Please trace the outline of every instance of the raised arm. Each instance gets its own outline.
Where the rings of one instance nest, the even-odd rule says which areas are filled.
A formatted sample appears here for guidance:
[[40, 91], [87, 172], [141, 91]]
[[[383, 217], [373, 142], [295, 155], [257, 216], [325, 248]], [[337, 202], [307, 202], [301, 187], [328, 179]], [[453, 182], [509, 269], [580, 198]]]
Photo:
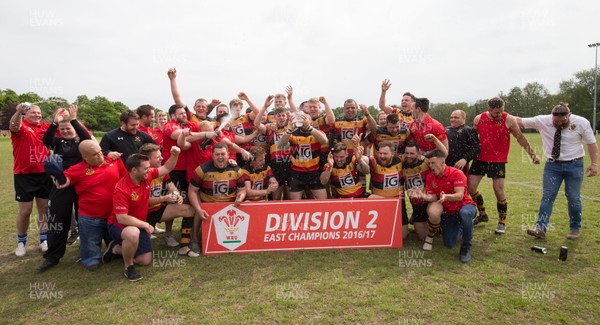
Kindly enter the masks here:
[[297, 108], [293, 100], [293, 89], [291, 85], [287, 85], [285, 89], [286, 89], [288, 103], [290, 106], [290, 112], [294, 113], [295, 112], [297, 111]]
[[177, 84], [176, 79], [177, 73], [175, 68], [172, 68], [168, 70], [168, 75], [170, 82], [170, 87], [172, 96], [175, 103], [184, 107], [187, 107], [181, 98], [181, 97]]
[[438, 139], [435, 135], [431, 134], [426, 134], [424, 138], [427, 141], [434, 142], [436, 149], [437, 149], [443, 152], [446, 157], [448, 155], [447, 140], [447, 139], [443, 142]]
[[273, 102], [274, 97], [273, 95], [269, 95], [266, 99], [264, 104], [257, 114], [255, 119], [254, 120], [254, 127], [257, 128], [261, 125], [262, 125], [262, 120], [268, 108]]
[[325, 121], [327, 125], [331, 125], [331, 124], [335, 123], [335, 116], [326, 99], [324, 96], [320, 96], [322, 97], [319, 97], [319, 101], [324, 104], [325, 110]]
[[371, 133], [372, 134], [376, 134], [377, 128], [377, 124], [373, 117], [371, 115], [369, 111], [367, 106], [363, 104], [360, 104], [359, 106], [363, 113], [363, 114], [367, 120], [367, 128]]
[[393, 108], [391, 106], [387, 106], [386, 103], [386, 94], [387, 90], [391, 87], [391, 83], [388, 79], [384, 79], [381, 86], [381, 93], [379, 103], [379, 108], [387, 114], [391, 114], [393, 112]]
[[158, 168], [159, 176], [163, 176], [171, 172], [176, 166], [179, 154], [180, 154], [181, 150], [180, 148], [176, 146], [172, 146], [170, 152], [171, 155], [164, 165]]
[[364, 147], [359, 145], [355, 147], [355, 154], [357, 166], [358, 171], [364, 174], [370, 174], [369, 159], [368, 157], [364, 155]]
[[9, 128], [11, 132], [16, 133], [18, 133], [21, 127], [23, 116], [25, 113], [25, 107], [22, 103], [17, 105], [15, 113], [13, 115], [10, 120], [10, 124]]
[[256, 116], [258, 115], [259, 110], [257, 106], [252, 102], [245, 92], [241, 92], [238, 94], [238, 98], [241, 100], [246, 102], [249, 106], [251, 110], [251, 114], [250, 112], [249, 117], [251, 120], [256, 120]]

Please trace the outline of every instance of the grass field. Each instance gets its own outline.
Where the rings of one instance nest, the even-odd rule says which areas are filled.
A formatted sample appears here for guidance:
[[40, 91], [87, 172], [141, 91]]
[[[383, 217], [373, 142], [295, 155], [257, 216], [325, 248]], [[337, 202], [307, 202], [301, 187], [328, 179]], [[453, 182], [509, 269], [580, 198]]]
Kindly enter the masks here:
[[[490, 180], [484, 179], [480, 187], [492, 220], [475, 228], [471, 263], [463, 266], [458, 259], [458, 248], [446, 250], [437, 236], [433, 252], [423, 252], [414, 234], [410, 234], [402, 249], [307, 251], [202, 257], [195, 259], [179, 258], [159, 239], [154, 241], [155, 255], [162, 264], [137, 268], [145, 277], [138, 283], [129, 283], [122, 275], [122, 262], [110, 263], [91, 273], [77, 264], [78, 246], [69, 247], [59, 266], [41, 275], [35, 269], [42, 261], [41, 254], [36, 250], [38, 237], [32, 222], [26, 257], [17, 258], [14, 253], [16, 243], [15, 220], [17, 205], [14, 199], [10, 140], [0, 138], [0, 201], [0, 297], [5, 300], [0, 306], [0, 324], [130, 323], [135, 324], [233, 323], [367, 323], [382, 324], [577, 323], [592, 324], [600, 322], [600, 254], [599, 193], [600, 177], [586, 178], [582, 190], [584, 205], [582, 238], [572, 241], [564, 239], [569, 230], [565, 199], [561, 192], [556, 202], [551, 226], [545, 240], [536, 240], [526, 235], [523, 229], [534, 225], [541, 194], [542, 167], [531, 164], [513, 139], [506, 188], [509, 210], [506, 235], [495, 235], [495, 203]], [[569, 256], [566, 262], [557, 261], [561, 244], [569, 247]], [[538, 134], [528, 134], [537, 153], [541, 155], [541, 143]], [[535, 244], [549, 248], [546, 255], [534, 253], [529, 248]]]

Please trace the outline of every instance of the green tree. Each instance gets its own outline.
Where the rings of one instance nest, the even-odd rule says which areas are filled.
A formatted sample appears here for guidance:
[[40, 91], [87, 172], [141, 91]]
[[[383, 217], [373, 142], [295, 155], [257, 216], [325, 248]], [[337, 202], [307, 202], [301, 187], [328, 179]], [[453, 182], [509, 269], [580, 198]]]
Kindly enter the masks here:
[[574, 74], [574, 78], [561, 82], [559, 86], [560, 91], [554, 98], [553, 106], [559, 102], [568, 102], [572, 113], [585, 117], [591, 122], [593, 113], [594, 83], [594, 69], [590, 69], [577, 72]]

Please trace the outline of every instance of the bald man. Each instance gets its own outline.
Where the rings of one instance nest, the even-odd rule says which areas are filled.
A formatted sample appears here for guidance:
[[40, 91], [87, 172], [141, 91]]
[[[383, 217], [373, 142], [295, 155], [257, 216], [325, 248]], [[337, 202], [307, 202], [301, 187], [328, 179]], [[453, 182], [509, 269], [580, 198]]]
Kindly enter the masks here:
[[467, 176], [469, 168], [469, 163], [478, 156], [480, 149], [479, 137], [476, 131], [471, 127], [466, 125], [466, 113], [462, 110], [456, 110], [451, 113], [450, 120], [450, 126], [445, 128], [448, 139], [449, 151], [448, 155], [445, 161], [446, 165], [451, 166], [463, 171], [463, 172]]
[[84, 161], [73, 166], [65, 171], [66, 183], [56, 187], [60, 189], [73, 185], [79, 197], [79, 213], [80, 251], [81, 261], [85, 268], [91, 271], [95, 269], [100, 265], [102, 258], [102, 239], [108, 245], [107, 220], [112, 211], [112, 204], [113, 194], [117, 181], [128, 174], [122, 160], [118, 157], [114, 160], [102, 154], [102, 150], [99, 144], [92, 140], [83, 140], [78, 147]]

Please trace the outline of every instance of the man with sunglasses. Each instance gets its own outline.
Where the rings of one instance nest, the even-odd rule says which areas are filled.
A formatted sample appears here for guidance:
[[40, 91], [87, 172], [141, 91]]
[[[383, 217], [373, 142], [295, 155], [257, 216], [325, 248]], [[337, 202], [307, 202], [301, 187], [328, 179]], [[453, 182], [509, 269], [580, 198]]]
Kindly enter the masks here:
[[577, 239], [580, 235], [582, 208], [580, 194], [584, 172], [583, 158], [585, 154], [583, 143], [587, 145], [591, 160], [591, 164], [587, 169], [587, 176], [595, 176], [598, 171], [598, 148], [593, 131], [588, 120], [580, 116], [571, 114], [568, 104], [561, 103], [552, 109], [552, 115], [541, 115], [529, 118], [516, 118], [519, 126], [538, 130], [541, 135], [543, 145], [544, 155], [547, 159], [544, 169], [543, 180], [543, 193], [535, 229], [528, 229], [527, 234], [541, 239], [545, 238], [554, 202], [563, 180], [565, 184], [565, 193], [568, 203], [568, 212], [570, 220], [570, 232], [566, 239]]

